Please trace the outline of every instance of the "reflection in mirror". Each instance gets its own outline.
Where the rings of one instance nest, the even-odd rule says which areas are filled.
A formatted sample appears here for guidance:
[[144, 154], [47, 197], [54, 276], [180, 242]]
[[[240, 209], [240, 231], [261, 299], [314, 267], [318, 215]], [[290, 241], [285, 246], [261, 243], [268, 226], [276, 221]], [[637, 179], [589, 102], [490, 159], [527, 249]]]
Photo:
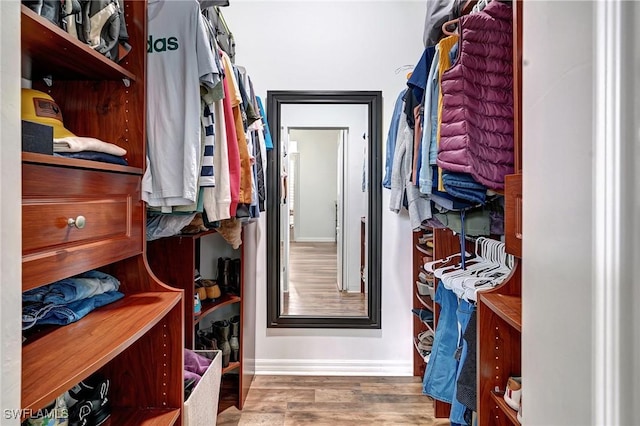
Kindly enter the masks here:
[[268, 154], [268, 225], [267, 230], [268, 258], [268, 327], [307, 327], [380, 328], [380, 265], [381, 97], [380, 92], [268, 92], [268, 119], [274, 138], [274, 150]]
[[[362, 278], [366, 262], [360, 251], [366, 250], [366, 232], [361, 234], [361, 224], [366, 223], [366, 195], [367, 185], [363, 185], [366, 135], [366, 105], [345, 105], [337, 108], [346, 112], [350, 109], [356, 112], [353, 122], [347, 128], [323, 129], [285, 127], [281, 141], [283, 190], [285, 194], [282, 205], [281, 248], [281, 315], [337, 316], [366, 316], [367, 312], [365, 287]], [[282, 122], [289, 122], [289, 108], [283, 108]], [[358, 122], [359, 115], [365, 118], [362, 128]], [[302, 106], [301, 111], [309, 109]], [[359, 114], [362, 108], [365, 114]]]

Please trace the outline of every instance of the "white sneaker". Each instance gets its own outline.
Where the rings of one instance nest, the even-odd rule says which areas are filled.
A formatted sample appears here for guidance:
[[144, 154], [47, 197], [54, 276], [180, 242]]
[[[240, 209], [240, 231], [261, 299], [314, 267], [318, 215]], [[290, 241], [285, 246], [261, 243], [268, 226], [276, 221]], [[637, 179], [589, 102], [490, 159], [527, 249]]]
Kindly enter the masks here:
[[521, 377], [509, 377], [504, 395], [504, 399], [506, 402], [513, 410], [518, 411], [520, 407], [521, 391]]

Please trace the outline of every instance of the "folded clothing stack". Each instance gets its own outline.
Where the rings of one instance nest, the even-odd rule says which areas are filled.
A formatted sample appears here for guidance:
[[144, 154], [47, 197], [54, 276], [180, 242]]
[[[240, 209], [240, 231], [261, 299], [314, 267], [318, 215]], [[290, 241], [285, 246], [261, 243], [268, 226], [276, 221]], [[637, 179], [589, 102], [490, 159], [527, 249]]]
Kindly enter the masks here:
[[124, 294], [118, 291], [120, 283], [115, 277], [99, 271], [89, 271], [82, 274], [24, 292], [22, 296], [23, 305], [22, 312], [22, 329], [27, 330], [38, 324], [44, 324], [65, 325], [77, 321], [96, 308], [106, 305], [122, 298]]

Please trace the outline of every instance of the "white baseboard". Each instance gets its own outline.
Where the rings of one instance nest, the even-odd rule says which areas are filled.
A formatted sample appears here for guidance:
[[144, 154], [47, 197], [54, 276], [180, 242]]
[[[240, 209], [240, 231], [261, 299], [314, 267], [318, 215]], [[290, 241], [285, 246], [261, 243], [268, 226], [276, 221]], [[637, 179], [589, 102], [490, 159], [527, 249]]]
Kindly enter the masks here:
[[307, 375], [330, 376], [413, 376], [413, 365], [409, 362], [403, 362], [383, 360], [322, 360], [260, 359], [255, 359], [255, 369], [256, 375]]
[[296, 241], [291, 241], [291, 243], [299, 242], [302, 243], [315, 243], [313, 242], [322, 243], [336, 243], [335, 238], [331, 237], [299, 237], [294, 240]]

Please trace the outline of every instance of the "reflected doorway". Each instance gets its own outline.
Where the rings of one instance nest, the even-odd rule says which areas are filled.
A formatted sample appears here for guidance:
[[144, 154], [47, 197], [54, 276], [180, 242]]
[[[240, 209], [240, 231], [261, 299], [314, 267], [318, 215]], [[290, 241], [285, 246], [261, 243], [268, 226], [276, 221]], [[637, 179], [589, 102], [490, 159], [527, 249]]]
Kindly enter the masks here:
[[[359, 317], [367, 315], [367, 302], [363, 287], [349, 286], [349, 278], [362, 270], [361, 257], [356, 256], [345, 237], [351, 234], [350, 223], [344, 215], [366, 215], [366, 187], [362, 187], [359, 196], [354, 197], [346, 186], [353, 178], [345, 168], [350, 164], [362, 164], [366, 158], [363, 149], [349, 149], [349, 128], [315, 128], [289, 127], [283, 129], [281, 142], [283, 187], [284, 198], [281, 213], [282, 223], [281, 236], [282, 240], [281, 303], [283, 315], [330, 316], [352, 316]], [[363, 135], [362, 146], [367, 142]], [[351, 195], [349, 200], [345, 199], [347, 194]]]

